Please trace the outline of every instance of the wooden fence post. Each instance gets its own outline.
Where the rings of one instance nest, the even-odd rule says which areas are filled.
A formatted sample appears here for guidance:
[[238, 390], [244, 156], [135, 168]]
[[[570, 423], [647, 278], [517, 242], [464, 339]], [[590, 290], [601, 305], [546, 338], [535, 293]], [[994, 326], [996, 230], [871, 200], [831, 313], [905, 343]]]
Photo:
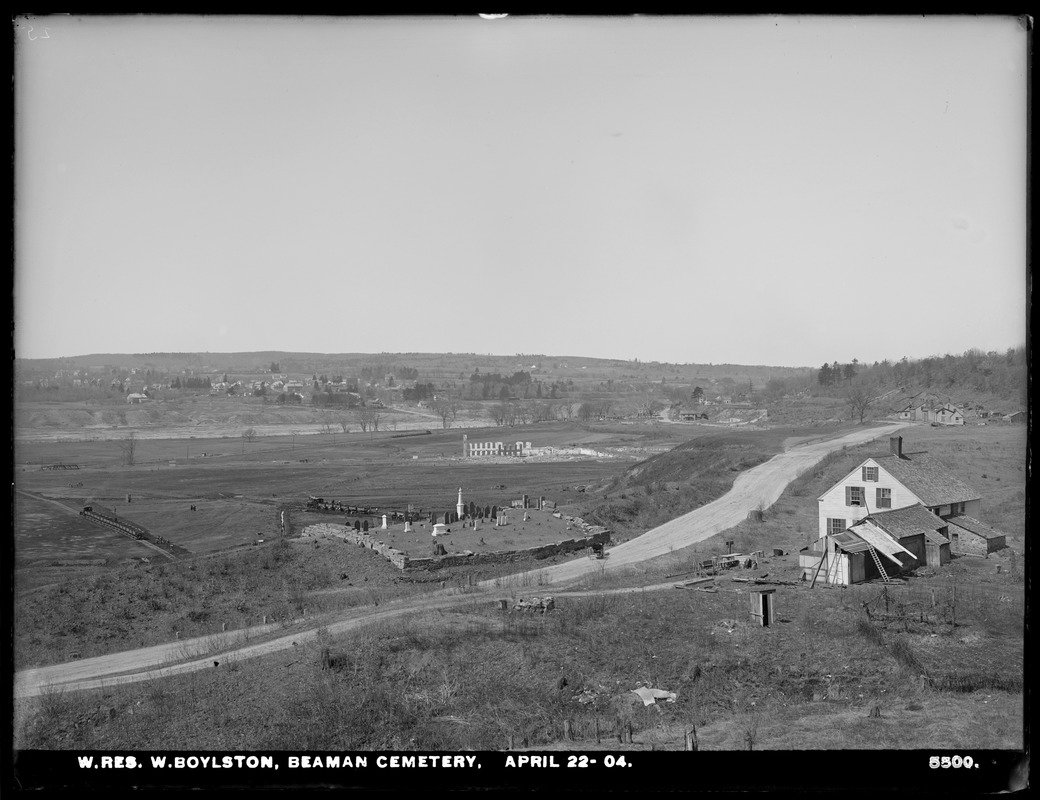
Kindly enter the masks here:
[[329, 647], [323, 647], [321, 650], [321, 669], [326, 670], [330, 669], [331, 664], [330, 649]]
[[571, 719], [564, 719], [564, 738], [568, 741], [573, 741], [574, 739], [571, 723]]
[[685, 731], [685, 751], [696, 752], [698, 749], [697, 735], [695, 726], [691, 725], [690, 729]]

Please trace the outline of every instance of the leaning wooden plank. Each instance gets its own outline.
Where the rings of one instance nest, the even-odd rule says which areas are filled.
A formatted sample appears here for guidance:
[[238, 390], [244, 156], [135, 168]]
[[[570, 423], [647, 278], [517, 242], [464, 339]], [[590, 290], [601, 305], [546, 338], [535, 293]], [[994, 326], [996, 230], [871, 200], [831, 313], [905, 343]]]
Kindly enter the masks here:
[[811, 582], [808, 588], [812, 589], [814, 585], [819, 572], [827, 557], [827, 553], [825, 552], [817, 566], [815, 571]]

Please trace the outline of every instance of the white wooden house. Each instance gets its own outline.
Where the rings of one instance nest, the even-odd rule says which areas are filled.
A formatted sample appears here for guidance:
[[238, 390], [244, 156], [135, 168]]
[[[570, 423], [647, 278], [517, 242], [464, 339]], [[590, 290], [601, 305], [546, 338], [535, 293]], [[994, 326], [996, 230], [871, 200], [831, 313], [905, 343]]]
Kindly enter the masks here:
[[980, 493], [962, 482], [941, 462], [923, 453], [904, 454], [902, 450], [902, 436], [890, 437], [890, 453], [885, 456], [867, 459], [818, 498], [819, 506], [819, 538], [840, 533], [872, 513], [920, 504], [943, 519], [957, 514], [978, 515], [981, 499]]
[[906, 454], [902, 452], [902, 436], [891, 437], [889, 455], [867, 459], [819, 498], [819, 538], [815, 547], [803, 549], [800, 561], [804, 578], [821, 576], [828, 583], [846, 585], [876, 578], [888, 578], [921, 566], [942, 567], [955, 555], [987, 555], [1006, 546], [1006, 535], [975, 518], [981, 502], [980, 494], [959, 480], [945, 465], [924, 453]]

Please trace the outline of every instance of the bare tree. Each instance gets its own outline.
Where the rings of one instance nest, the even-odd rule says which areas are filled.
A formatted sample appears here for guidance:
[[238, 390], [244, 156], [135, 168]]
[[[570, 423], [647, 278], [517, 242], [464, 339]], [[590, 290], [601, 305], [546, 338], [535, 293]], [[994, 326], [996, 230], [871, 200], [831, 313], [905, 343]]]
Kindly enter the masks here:
[[137, 441], [135, 437], [135, 433], [132, 431], [126, 439], [118, 443], [123, 456], [123, 463], [128, 466], [135, 466], [136, 458], [136, 451]]
[[442, 428], [446, 429], [450, 428], [454, 414], [451, 407], [451, 402], [447, 399], [439, 399], [433, 405], [433, 409], [437, 415], [442, 419]]
[[849, 405], [851, 418], [859, 418], [859, 424], [863, 423], [875, 399], [874, 394], [874, 386], [864, 380], [852, 378], [846, 389], [846, 401]]
[[248, 428], [242, 433], [242, 437], [245, 442], [251, 443], [255, 442], [257, 436], [256, 431], [252, 428]]
[[463, 406], [461, 398], [459, 397], [452, 396], [447, 401], [448, 408], [450, 412], [452, 423], [456, 422], [458, 413], [462, 410]]
[[766, 384], [763, 394], [766, 401], [772, 403], [779, 402], [787, 391], [787, 387], [786, 383], [783, 379], [774, 377], [769, 379]]
[[495, 424], [500, 426], [504, 424], [509, 414], [509, 407], [508, 403], [496, 403], [488, 408], [488, 412]]

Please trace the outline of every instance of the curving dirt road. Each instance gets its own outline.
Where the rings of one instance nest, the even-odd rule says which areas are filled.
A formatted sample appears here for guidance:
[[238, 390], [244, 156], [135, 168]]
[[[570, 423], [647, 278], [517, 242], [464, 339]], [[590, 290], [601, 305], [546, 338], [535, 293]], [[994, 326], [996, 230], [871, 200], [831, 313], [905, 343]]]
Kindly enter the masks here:
[[[606, 562], [582, 558], [530, 573], [484, 581], [470, 593], [448, 590], [387, 602], [380, 606], [361, 607], [338, 613], [335, 621], [324, 623], [331, 635], [343, 634], [369, 624], [417, 612], [460, 605], [481, 600], [488, 593], [568, 583], [599, 570], [614, 571], [700, 542], [743, 521], [750, 509], [772, 505], [790, 482], [829, 453], [842, 447], [858, 445], [899, 430], [907, 425], [885, 425], [857, 431], [837, 438], [795, 446], [737, 477], [732, 489], [722, 497], [610, 550]], [[15, 676], [15, 698], [30, 697], [49, 691], [90, 689], [152, 679], [214, 667], [214, 661], [252, 658], [314, 641], [319, 623], [311, 621], [308, 628], [250, 645], [249, 640], [277, 632], [278, 626], [272, 625], [204, 637], [18, 672]]]
[[894, 424], [854, 432], [841, 437], [791, 447], [763, 464], [739, 474], [731, 490], [722, 497], [609, 550], [609, 558], [604, 562], [593, 562], [586, 559], [560, 564], [537, 571], [542, 583], [568, 582], [593, 572], [617, 570], [700, 542], [738, 524], [746, 518], [749, 511], [759, 507], [767, 508], [778, 500], [789, 482], [816, 464], [827, 454], [842, 447], [859, 445], [908, 426]]

